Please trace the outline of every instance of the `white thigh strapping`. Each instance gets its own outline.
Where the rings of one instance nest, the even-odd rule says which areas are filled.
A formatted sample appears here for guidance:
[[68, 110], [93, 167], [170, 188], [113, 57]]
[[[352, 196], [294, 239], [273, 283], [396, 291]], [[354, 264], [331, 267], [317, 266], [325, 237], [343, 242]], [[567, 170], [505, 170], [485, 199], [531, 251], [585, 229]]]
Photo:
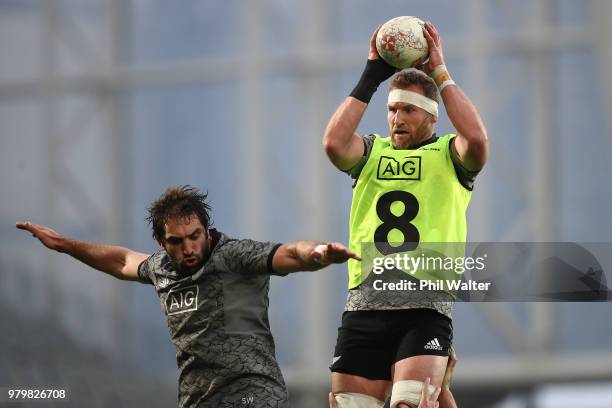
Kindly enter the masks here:
[[[391, 396], [391, 408], [395, 408], [400, 402], [409, 403], [418, 406], [420, 402], [423, 388], [424, 382], [412, 380], [405, 380], [394, 383]], [[436, 388], [435, 386], [429, 384], [429, 397], [433, 394]]]
[[381, 401], [374, 397], [368, 395], [356, 393], [346, 392], [334, 393], [337, 404], [337, 408], [382, 408], [384, 405], [384, 401]]

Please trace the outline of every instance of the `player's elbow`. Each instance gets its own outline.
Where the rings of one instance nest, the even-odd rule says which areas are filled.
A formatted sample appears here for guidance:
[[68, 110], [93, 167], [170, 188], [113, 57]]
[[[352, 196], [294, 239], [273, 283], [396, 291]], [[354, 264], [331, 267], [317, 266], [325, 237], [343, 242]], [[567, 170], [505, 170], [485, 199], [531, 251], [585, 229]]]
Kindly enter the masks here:
[[342, 142], [339, 138], [326, 134], [323, 140], [323, 147], [327, 156], [332, 163], [333, 164], [340, 169], [343, 170], [347, 167], [346, 160], [347, 162], [347, 148], [346, 144]]
[[325, 132], [323, 139], [323, 147], [326, 153], [330, 158], [338, 155], [338, 153], [341, 149], [340, 143], [338, 143], [337, 138], [335, 138], [331, 132]]
[[470, 145], [474, 145], [474, 148], [478, 148], [482, 147], [486, 145], [488, 141], [488, 137], [487, 130], [483, 123], [480, 120], [465, 129], [462, 129], [461, 134], [466, 138]]
[[486, 163], [488, 159], [489, 153], [489, 149], [487, 135], [486, 137], [486, 131], [469, 142], [467, 155], [469, 156], [470, 160], [471, 167], [474, 167], [474, 170], [478, 170], [482, 168]]
[[120, 273], [112, 275], [119, 280], [123, 281], [127, 281], [130, 280], [127, 276], [122, 273]]
[[137, 274], [132, 271], [124, 269], [122, 270], [121, 270], [117, 273], [113, 274], [114, 277], [122, 281], [133, 281], [137, 280]]
[[119, 267], [117, 268], [115, 273], [113, 273], [113, 276], [118, 279], [124, 281], [134, 281], [138, 279], [138, 263], [133, 259], [126, 259], [124, 263]]
[[486, 129], [483, 125], [476, 134], [475, 138], [479, 144], [483, 145], [486, 148], [488, 145], [488, 134]]
[[329, 160], [335, 165], [339, 162], [342, 156], [342, 152], [341, 148], [337, 143], [332, 140], [328, 138], [324, 138], [323, 145], [324, 150]]

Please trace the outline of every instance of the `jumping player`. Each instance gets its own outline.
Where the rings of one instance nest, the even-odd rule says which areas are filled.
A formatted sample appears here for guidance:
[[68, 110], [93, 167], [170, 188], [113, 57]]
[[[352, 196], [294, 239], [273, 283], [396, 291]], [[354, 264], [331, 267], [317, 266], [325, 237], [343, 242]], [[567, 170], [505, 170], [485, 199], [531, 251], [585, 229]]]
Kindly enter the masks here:
[[[375, 45], [377, 29], [371, 37], [367, 64], [357, 85], [332, 116], [325, 131], [323, 142], [326, 153], [335, 166], [355, 179], [350, 219], [350, 249], [363, 256], [361, 244], [373, 243], [377, 252], [383, 255], [410, 250], [420, 243], [432, 242], [453, 243], [466, 241], [466, 212], [475, 178], [486, 162], [488, 154], [487, 132], [476, 108], [452, 79], [445, 65], [440, 36], [436, 28], [428, 21], [423, 28], [429, 48], [429, 59], [426, 65], [398, 72], [391, 80], [387, 106], [388, 137], [373, 135], [359, 136], [356, 131], [372, 96], [380, 84], [394, 74], [396, 70], [381, 60]], [[362, 270], [359, 263], [349, 261], [349, 292], [332, 362], [332, 393], [338, 408], [357, 407], [382, 407], [391, 396], [391, 407], [418, 407], [425, 380], [430, 377], [429, 396], [442, 384], [452, 340], [452, 296], [444, 292], [433, 297], [373, 290], [371, 270]], [[439, 94], [456, 133], [438, 136], [433, 132], [438, 117]]]
[[333, 263], [343, 263], [349, 258], [359, 259], [355, 253], [338, 243], [323, 244], [311, 241], [298, 241], [290, 245], [231, 238], [210, 227], [209, 205], [206, 201], [207, 195], [189, 186], [168, 188], [148, 209], [154, 239], [160, 244], [160, 251], [150, 255], [115, 246], [94, 244], [65, 237], [46, 227], [26, 222], [19, 222], [16, 226], [31, 233], [50, 249], [67, 254], [94, 268], [123, 280], [136, 281], [153, 285], [159, 298], [176, 352], [179, 373], [178, 396], [180, 407], [257, 407], [288, 408], [288, 395], [282, 375], [275, 358], [275, 347], [268, 320], [268, 292], [270, 275], [284, 275], [296, 271], [315, 271]]

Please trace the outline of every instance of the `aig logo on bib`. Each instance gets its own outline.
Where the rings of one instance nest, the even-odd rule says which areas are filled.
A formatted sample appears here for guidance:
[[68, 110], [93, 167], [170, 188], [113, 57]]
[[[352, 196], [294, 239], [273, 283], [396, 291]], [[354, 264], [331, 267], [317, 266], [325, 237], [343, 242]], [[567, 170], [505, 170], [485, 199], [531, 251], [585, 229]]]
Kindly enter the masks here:
[[166, 306], [167, 314], [172, 315], [197, 310], [198, 300], [198, 286], [196, 285], [169, 291], [166, 301]]
[[377, 177], [380, 180], [421, 180], [421, 156], [411, 156], [397, 159], [392, 157], [385, 156], [381, 156], [378, 164]]

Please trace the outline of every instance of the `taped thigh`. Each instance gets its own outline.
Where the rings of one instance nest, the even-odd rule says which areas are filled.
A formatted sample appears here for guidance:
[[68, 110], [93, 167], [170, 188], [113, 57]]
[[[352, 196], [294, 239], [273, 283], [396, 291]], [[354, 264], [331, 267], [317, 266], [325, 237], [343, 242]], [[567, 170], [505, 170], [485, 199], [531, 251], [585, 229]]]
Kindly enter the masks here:
[[381, 408], [385, 405], [384, 401], [381, 401], [374, 397], [368, 395], [356, 393], [348, 392], [340, 392], [334, 394], [335, 399], [337, 404], [337, 408]]
[[[395, 382], [392, 389], [391, 400], [391, 408], [395, 408], [400, 403], [408, 403], [418, 407], [421, 400], [422, 391], [425, 384], [424, 382], [412, 380], [404, 380]], [[430, 384], [429, 387], [429, 397], [433, 394], [436, 388], [436, 387]]]

